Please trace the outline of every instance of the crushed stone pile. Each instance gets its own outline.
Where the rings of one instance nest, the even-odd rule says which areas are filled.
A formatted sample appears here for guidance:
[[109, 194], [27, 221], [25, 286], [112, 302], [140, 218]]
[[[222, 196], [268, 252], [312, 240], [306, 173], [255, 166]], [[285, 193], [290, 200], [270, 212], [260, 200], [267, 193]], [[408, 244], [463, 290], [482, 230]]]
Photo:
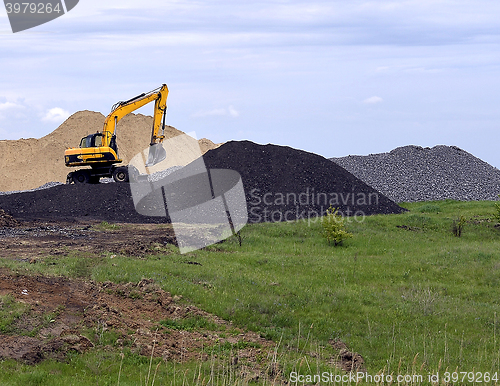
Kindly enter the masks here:
[[335, 158], [330, 158], [333, 162], [341, 166], [395, 202], [411, 202], [450, 199], [465, 201], [474, 200], [496, 200], [500, 190], [500, 170], [492, 166], [458, 147], [439, 145], [432, 148], [410, 145], [397, 148], [387, 153], [373, 154], [365, 156], [351, 156]]
[[166, 217], [148, 217], [138, 214], [135, 210], [129, 184], [121, 183], [103, 183], [105, 184], [58, 185], [48, 189], [44, 189], [0, 196], [0, 208], [15, 218], [28, 221], [37, 220], [62, 221], [89, 220], [96, 220], [114, 222], [139, 223], [155, 223], [170, 222]]
[[[249, 223], [287, 221], [312, 218], [323, 214], [331, 206], [338, 207], [343, 214], [361, 216], [375, 214], [401, 213], [403, 209], [341, 167], [321, 156], [292, 148], [274, 145], [260, 145], [247, 141], [232, 141], [209, 151], [203, 156], [207, 169], [231, 169], [240, 173], [246, 194]], [[139, 215], [135, 210], [129, 184], [108, 183], [93, 185], [61, 185], [34, 191], [0, 196], [0, 207], [16, 218], [30, 220], [39, 219], [68, 220], [81, 218], [108, 221], [139, 223], [147, 223], [170, 222], [168, 217], [156, 217]]]
[[323, 215], [330, 206], [337, 207], [343, 214], [352, 216], [356, 214], [360, 216], [366, 215], [400, 213], [405, 210], [341, 167], [321, 156], [288, 147], [269, 144], [261, 145], [248, 141], [230, 141], [217, 149], [207, 152], [203, 158], [208, 169], [231, 169], [240, 173], [246, 194], [249, 223], [261, 222], [290, 221]]
[[[76, 169], [66, 167], [64, 163], [64, 151], [69, 147], [77, 147], [82, 137], [102, 130], [105, 118], [101, 113], [89, 111], [79, 111], [71, 116], [50, 134], [38, 139], [0, 140], [0, 183], [0, 192], [22, 191], [36, 188], [50, 181], [65, 182], [67, 173]], [[117, 142], [120, 156], [126, 164], [138, 153], [149, 147], [153, 117], [131, 113], [124, 117], [117, 125]], [[198, 141], [202, 153], [219, 146], [208, 139], [203, 138]], [[184, 133], [171, 126], [165, 126], [165, 136], [168, 139]]]
[[11, 194], [27, 192], [45, 189], [47, 189], [56, 186], [64, 184], [60, 182], [51, 181], [53, 182], [48, 182], [36, 188], [23, 190], [10, 191], [4, 192], [0, 192], [0, 195], [7, 195]]

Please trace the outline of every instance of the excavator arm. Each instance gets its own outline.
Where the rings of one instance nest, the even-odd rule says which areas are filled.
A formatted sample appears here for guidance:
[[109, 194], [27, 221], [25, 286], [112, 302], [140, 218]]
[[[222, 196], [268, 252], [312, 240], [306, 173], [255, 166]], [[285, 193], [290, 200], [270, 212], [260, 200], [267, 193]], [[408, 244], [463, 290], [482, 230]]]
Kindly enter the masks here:
[[103, 131], [102, 146], [109, 146], [112, 138], [115, 135], [117, 123], [125, 116], [151, 102], [155, 100], [155, 104], [153, 118], [153, 125], [150, 145], [152, 146], [163, 141], [164, 137], [163, 129], [161, 136], [159, 133], [162, 121], [166, 113], [166, 102], [169, 91], [166, 84], [164, 84], [159, 88], [153, 90], [148, 93], [144, 93], [124, 102], [119, 102], [112, 107], [112, 110], [105, 120]]

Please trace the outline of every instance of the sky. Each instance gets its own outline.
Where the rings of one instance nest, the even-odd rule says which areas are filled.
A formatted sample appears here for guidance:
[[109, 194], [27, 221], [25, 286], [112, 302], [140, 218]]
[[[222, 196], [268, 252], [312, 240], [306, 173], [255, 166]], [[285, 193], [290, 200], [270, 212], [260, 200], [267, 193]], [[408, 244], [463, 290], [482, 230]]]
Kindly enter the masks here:
[[[425, 0], [329, 1], [307, 0], [244, 1], [236, 0], [191, 1], [175, 0], [80, 0], [77, 6], [65, 15], [45, 24], [13, 34], [4, 7], [0, 5], [0, 139], [39, 138], [52, 132], [70, 115], [81, 110], [97, 111], [107, 115], [115, 102], [128, 99], [167, 83], [169, 90], [167, 123], [185, 132], [195, 132], [198, 138], [206, 137], [214, 141], [245, 140], [289, 146], [329, 157], [386, 152], [404, 145], [455, 145], [500, 169], [499, 130], [500, 119], [500, 2], [492, 0], [458, 1]], [[151, 115], [154, 107], [147, 105], [138, 112]]]

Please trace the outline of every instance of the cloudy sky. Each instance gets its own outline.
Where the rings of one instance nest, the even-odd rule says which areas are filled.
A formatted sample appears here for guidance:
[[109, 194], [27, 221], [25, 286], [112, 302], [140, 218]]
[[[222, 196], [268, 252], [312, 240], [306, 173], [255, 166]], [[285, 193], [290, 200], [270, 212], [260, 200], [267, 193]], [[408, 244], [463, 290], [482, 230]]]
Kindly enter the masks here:
[[[185, 132], [195, 131], [198, 137], [207, 137], [216, 142], [247, 139], [257, 142], [285, 145], [317, 153], [327, 157], [384, 152], [403, 145], [433, 146], [438, 144], [455, 145], [500, 168], [499, 134], [500, 112], [500, 2], [492, 0], [459, 1], [421, 0], [264, 1], [218, 0], [209, 1], [159, 0], [80, 0], [79, 4], [66, 15], [41, 26], [12, 34], [5, 8], [0, 7], [0, 139], [41, 137], [51, 132], [69, 115], [79, 110], [93, 110], [108, 114], [113, 104], [167, 83], [169, 90], [167, 123]], [[140, 112], [151, 115], [152, 106], [146, 106]]]

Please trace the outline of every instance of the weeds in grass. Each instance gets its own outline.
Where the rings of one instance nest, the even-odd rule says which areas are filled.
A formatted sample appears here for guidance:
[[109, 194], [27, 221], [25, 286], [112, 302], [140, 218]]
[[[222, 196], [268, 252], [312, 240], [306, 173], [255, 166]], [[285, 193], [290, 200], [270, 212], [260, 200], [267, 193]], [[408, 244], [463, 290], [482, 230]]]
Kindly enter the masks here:
[[121, 358], [120, 365], [118, 376], [118, 380], [117, 385], [119, 386], [120, 382], [121, 374], [123, 365], [123, 361], [125, 356], [123, 352], [119, 354]]
[[7, 334], [14, 332], [16, 328], [15, 323], [22, 315], [26, 314], [29, 310], [29, 306], [23, 303], [16, 301], [12, 295], [7, 295], [3, 296], [0, 296], [0, 333]]
[[199, 329], [214, 330], [218, 327], [216, 324], [200, 316], [191, 317], [180, 319], [166, 319], [159, 322], [159, 324], [170, 329], [176, 330], [180, 330], [191, 331]]
[[407, 216], [406, 221], [407, 225], [411, 227], [415, 227], [424, 230], [431, 230], [435, 229], [435, 222], [433, 218], [428, 216], [425, 216], [417, 214], [411, 214]]
[[119, 229], [122, 227], [118, 224], [112, 223], [110, 223], [106, 221], [102, 221], [101, 223], [95, 226], [95, 229], [100, 230], [112, 230]]
[[418, 211], [422, 213], [434, 213], [439, 214], [437, 213], [441, 212], [441, 207], [439, 206], [440, 205], [428, 203], [430, 204], [425, 204], [417, 208]]
[[69, 267], [69, 271], [70, 275], [77, 278], [88, 279], [91, 277], [91, 263], [90, 259], [86, 258], [77, 258], [73, 265]]

